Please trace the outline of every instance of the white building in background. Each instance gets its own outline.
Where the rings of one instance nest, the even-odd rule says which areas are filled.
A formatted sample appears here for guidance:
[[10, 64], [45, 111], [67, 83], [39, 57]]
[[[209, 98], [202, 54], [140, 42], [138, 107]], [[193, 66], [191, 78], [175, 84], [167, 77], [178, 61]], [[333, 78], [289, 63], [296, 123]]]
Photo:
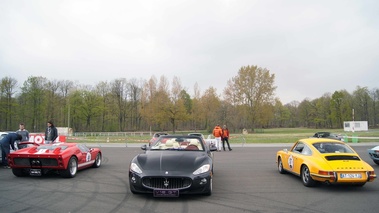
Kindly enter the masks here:
[[344, 131], [349, 131], [353, 132], [358, 131], [368, 131], [368, 122], [366, 121], [345, 121], [344, 124]]
[[58, 135], [68, 136], [72, 136], [73, 134], [73, 129], [68, 127], [56, 127], [58, 132]]

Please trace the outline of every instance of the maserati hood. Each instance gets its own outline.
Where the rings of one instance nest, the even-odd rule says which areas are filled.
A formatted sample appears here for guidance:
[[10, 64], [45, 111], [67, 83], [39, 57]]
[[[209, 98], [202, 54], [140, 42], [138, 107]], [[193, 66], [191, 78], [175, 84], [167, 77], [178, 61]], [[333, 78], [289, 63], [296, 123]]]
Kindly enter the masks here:
[[141, 168], [144, 172], [149, 174], [154, 175], [154, 174], [159, 175], [163, 173], [166, 174], [169, 172], [172, 174], [191, 173], [207, 162], [206, 160], [208, 156], [203, 152], [181, 151], [150, 151], [143, 154], [138, 155], [136, 159]]

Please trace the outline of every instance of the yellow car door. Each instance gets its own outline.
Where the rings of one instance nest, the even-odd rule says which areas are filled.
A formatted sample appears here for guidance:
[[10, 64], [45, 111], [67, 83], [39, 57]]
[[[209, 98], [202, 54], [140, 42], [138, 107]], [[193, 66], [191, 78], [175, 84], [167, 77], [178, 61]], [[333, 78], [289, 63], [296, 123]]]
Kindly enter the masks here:
[[300, 142], [298, 142], [293, 148], [290, 152], [290, 156], [288, 162], [292, 164], [290, 167], [292, 172], [297, 174], [300, 175], [301, 166], [304, 160], [304, 156], [302, 153], [304, 149], [305, 145], [304, 143]]

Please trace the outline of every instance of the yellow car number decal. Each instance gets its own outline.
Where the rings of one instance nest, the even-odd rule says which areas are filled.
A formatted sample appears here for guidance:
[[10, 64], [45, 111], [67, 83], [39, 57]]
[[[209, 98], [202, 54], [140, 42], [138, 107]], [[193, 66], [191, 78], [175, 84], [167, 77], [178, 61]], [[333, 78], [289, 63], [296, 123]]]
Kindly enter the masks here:
[[294, 165], [293, 157], [291, 154], [288, 159], [288, 164], [290, 169], [293, 169], [293, 165], [294, 167], [293, 163]]

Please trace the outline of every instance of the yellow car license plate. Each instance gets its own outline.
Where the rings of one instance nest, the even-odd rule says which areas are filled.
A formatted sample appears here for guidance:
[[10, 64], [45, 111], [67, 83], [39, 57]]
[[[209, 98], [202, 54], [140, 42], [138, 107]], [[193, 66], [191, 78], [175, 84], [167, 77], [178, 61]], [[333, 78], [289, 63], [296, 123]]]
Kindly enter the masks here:
[[346, 173], [348, 174], [343, 173], [341, 175], [340, 173], [340, 178], [349, 179], [357, 179], [362, 178], [362, 175], [358, 173], [359, 174], [355, 173]]

